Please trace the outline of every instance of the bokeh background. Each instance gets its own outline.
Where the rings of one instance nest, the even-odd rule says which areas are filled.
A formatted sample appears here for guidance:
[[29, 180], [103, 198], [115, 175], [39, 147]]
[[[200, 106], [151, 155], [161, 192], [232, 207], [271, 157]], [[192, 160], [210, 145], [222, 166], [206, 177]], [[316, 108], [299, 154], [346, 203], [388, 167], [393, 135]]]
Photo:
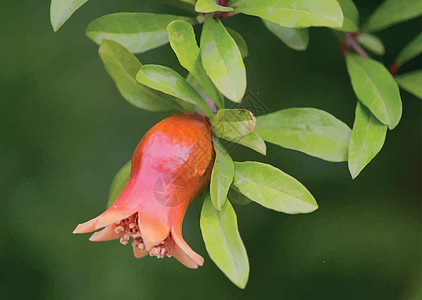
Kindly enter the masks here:
[[[421, 100], [403, 91], [403, 117], [397, 129], [389, 133], [381, 152], [356, 180], [351, 180], [346, 163], [330, 163], [293, 151], [269, 145], [266, 158], [239, 146], [231, 151], [235, 159], [269, 162], [300, 180], [314, 195], [321, 208], [309, 215], [287, 215], [268, 210], [256, 204], [236, 207], [240, 231], [248, 252], [251, 268], [250, 280], [245, 290], [237, 289], [217, 268], [206, 253], [199, 227], [201, 200], [194, 201], [185, 217], [184, 236], [191, 247], [205, 258], [204, 267], [191, 271], [172, 259], [158, 260], [154, 258], [134, 259], [130, 246], [124, 247], [117, 242], [93, 243], [88, 241], [88, 235], [73, 236], [72, 231], [76, 225], [101, 213], [105, 207], [109, 184], [116, 171], [129, 159], [137, 143], [147, 130], [167, 115], [139, 110], [125, 102], [106, 73], [97, 54], [97, 46], [83, 35], [90, 20], [111, 12], [134, 11], [164, 12], [179, 14], [183, 12], [157, 1], [89, 0], [57, 33], [53, 33], [49, 21], [49, 1], [3, 1], [0, 13], [1, 35], [0, 77], [0, 187], [1, 193], [0, 226], [0, 299], [199, 299], [267, 299], [421, 299]], [[256, 17], [238, 16], [223, 21], [242, 34], [248, 43], [250, 55], [245, 61], [248, 75], [248, 91], [271, 111], [292, 107], [316, 107], [327, 111], [352, 126], [356, 101], [335, 36], [327, 29], [312, 29], [309, 49], [305, 52], [294, 52], [269, 33]], [[378, 32], [388, 51], [383, 60], [388, 66], [403, 46], [421, 30], [421, 18]], [[155, 63], [170, 66], [185, 75], [170, 47], [165, 46], [138, 56], [143, 63]], [[363, 19], [380, 1], [356, 1]], [[420, 57], [403, 68], [410, 70], [421, 66]]]

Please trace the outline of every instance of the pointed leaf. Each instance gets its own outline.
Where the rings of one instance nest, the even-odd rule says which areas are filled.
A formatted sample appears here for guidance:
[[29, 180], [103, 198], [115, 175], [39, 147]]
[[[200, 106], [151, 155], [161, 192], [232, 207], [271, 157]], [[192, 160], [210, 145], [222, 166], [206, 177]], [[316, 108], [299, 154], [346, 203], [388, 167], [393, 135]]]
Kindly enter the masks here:
[[183, 107], [179, 104], [180, 100], [147, 87], [136, 81], [136, 73], [138, 72], [142, 65], [135, 56], [122, 46], [116, 42], [109, 40], [103, 40], [99, 48], [99, 54], [106, 70], [113, 80], [123, 98], [136, 107], [150, 111], [173, 111], [171, 110], [183, 111]]
[[278, 169], [270, 165], [258, 162], [250, 162], [235, 162], [235, 174], [233, 184], [240, 192], [253, 201], [258, 203], [265, 207], [278, 211], [290, 214], [307, 213], [317, 210], [318, 206], [314, 198], [302, 184], [292, 177]]
[[227, 139], [232, 140], [248, 134], [255, 128], [256, 119], [250, 111], [243, 109], [220, 109], [215, 116], [211, 121], [212, 129], [215, 135], [218, 137]]
[[247, 44], [245, 40], [241, 35], [241, 34], [236, 31], [233, 29], [226, 27], [226, 29], [236, 43], [241, 53], [243, 59], [247, 57], [249, 55], [248, 48]]
[[214, 207], [208, 194], [204, 201], [201, 213], [200, 224], [202, 234], [208, 254], [220, 269], [234, 284], [243, 289], [247, 283], [249, 275], [249, 263], [246, 251], [239, 233], [237, 223], [237, 218], [234, 210], [229, 201], [226, 201], [220, 212]]
[[414, 71], [399, 75], [395, 77], [395, 79], [398, 83], [400, 87], [416, 96], [417, 97], [421, 99], [422, 99], [422, 70], [418, 70]]
[[240, 192], [234, 185], [232, 185], [229, 190], [228, 197], [230, 200], [230, 202], [239, 205], [246, 205], [252, 202], [252, 200], [251, 200], [241, 193]]
[[363, 30], [368, 32], [373, 31], [377, 31], [388, 27], [392, 25], [412, 19], [422, 15], [422, 6], [420, 0], [385, 0], [379, 5], [363, 26]]
[[352, 136], [350, 141], [349, 148], [348, 167], [353, 179], [357, 177], [364, 167], [376, 156], [383, 146], [386, 136], [387, 126], [381, 123], [368, 109], [358, 102], [357, 105], [355, 119], [352, 132]]
[[287, 28], [265, 19], [261, 19], [269, 31], [271, 32], [287, 45], [289, 47], [295, 50], [301, 51], [306, 49], [308, 45], [309, 41], [309, 33], [308, 28]]
[[343, 12], [344, 18], [343, 26], [339, 28], [334, 28], [337, 30], [347, 32], [357, 32], [359, 27], [359, 12], [356, 6], [352, 0], [338, 0], [338, 2]]
[[372, 52], [382, 57], [385, 53], [385, 48], [382, 42], [377, 36], [367, 33], [362, 33], [358, 35], [357, 40], [360, 45]]
[[109, 196], [107, 204], [107, 208], [110, 207], [120, 194], [129, 180], [131, 171], [131, 161], [129, 161], [122, 167], [120, 169], [115, 175], [111, 183], [109, 191]]
[[395, 62], [400, 66], [415, 58], [422, 53], [422, 33], [420, 33], [400, 52]]
[[250, 132], [250, 133], [240, 137], [230, 140], [230, 139], [226, 137], [225, 139], [252, 149], [263, 155], [266, 155], [266, 146], [264, 141], [261, 136], [254, 131]]
[[172, 21], [177, 20], [184, 20], [193, 23], [196, 21], [191, 18], [173, 15], [146, 13], [113, 13], [115, 14], [106, 15], [95, 20], [90, 23], [86, 31], [86, 35], [93, 41], [99, 44], [105, 39], [113, 40], [124, 46], [133, 53], [141, 53], [168, 43], [167, 25]]
[[69, 19], [71, 15], [85, 3], [88, 1], [86, 0], [52, 0], [50, 8], [50, 18], [52, 27], [55, 32]]
[[210, 13], [218, 11], [225, 12], [233, 11], [233, 8], [229, 7], [222, 6], [217, 4], [215, 0], [198, 0], [196, 4], [195, 9], [196, 12], [205, 13]]
[[353, 88], [357, 97], [383, 124], [388, 125], [390, 129], [395, 128], [399, 122], [402, 114], [402, 105], [398, 87], [392, 76], [386, 68], [380, 63], [371, 59], [365, 59], [355, 54], [351, 54], [346, 57], [347, 68]]
[[257, 117], [257, 124], [255, 130], [265, 141], [278, 145], [282, 147], [299, 151], [329, 161], [339, 162], [347, 160], [348, 145], [350, 140], [351, 130], [348, 126], [327, 112], [313, 108], [291, 108], [278, 111], [270, 114]]
[[206, 72], [220, 92], [229, 99], [235, 102], [241, 102], [246, 89], [246, 73], [245, 68], [240, 51], [234, 40], [224, 27], [220, 20], [214, 20], [211, 15], [208, 15], [204, 24], [201, 37], [201, 56], [203, 65]]
[[[222, 95], [217, 91], [218, 94], [221, 95], [222, 102], [212, 100], [204, 91], [198, 80], [190, 73], [189, 73], [186, 78], [186, 80], [191, 86], [195, 88], [195, 89], [200, 95], [209, 105], [211, 107], [213, 104], [216, 105], [215, 110], [212, 111], [217, 111], [217, 108], [224, 108], [224, 99]], [[208, 103], [210, 102], [212, 102], [212, 103]]]
[[179, 61], [182, 66], [190, 72], [194, 71], [200, 54], [199, 48], [197, 44], [195, 34], [192, 25], [186, 21], [176, 20], [168, 24], [167, 28], [170, 44], [173, 50], [177, 56]]
[[293, 28], [300, 27], [320, 26], [335, 27], [341, 27], [343, 23], [343, 15], [337, 0], [302, 1], [304, 0], [262, 0], [258, 1], [254, 0], [234, 0], [229, 2], [236, 12], [240, 12], [245, 14], [257, 16], [269, 20], [282, 26]]
[[224, 99], [222, 95], [218, 91], [206, 73], [202, 65], [200, 54], [200, 50], [197, 44], [194, 31], [192, 25], [185, 21], [177, 20], [170, 23], [167, 28], [171, 47], [176, 54], [181, 65], [186, 69], [197, 79], [200, 86], [208, 97], [209, 96], [219, 107], [223, 107]]
[[234, 170], [234, 164], [230, 156], [224, 148], [218, 141], [217, 139], [213, 139], [214, 149], [215, 149], [216, 157], [213, 168], [211, 177], [210, 186], [210, 194], [212, 202], [215, 208], [219, 209], [220, 211], [227, 198], [227, 194], [231, 184], [233, 180]]
[[185, 101], [190, 109], [190, 111], [194, 110], [194, 105], [198, 105], [209, 117], [215, 116], [213, 114], [204, 100], [198, 93], [183, 77], [173, 70], [167, 67], [156, 65], [143, 65], [135, 77], [137, 81], [153, 89], [158, 90]]

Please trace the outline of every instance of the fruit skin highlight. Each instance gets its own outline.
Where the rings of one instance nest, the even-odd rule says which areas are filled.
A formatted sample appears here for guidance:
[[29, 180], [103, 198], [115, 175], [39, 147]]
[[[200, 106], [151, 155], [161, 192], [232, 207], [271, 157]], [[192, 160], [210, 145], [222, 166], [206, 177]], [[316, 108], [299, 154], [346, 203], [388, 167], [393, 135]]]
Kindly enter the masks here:
[[203, 265], [203, 258], [192, 250], [184, 240], [182, 236], [182, 225], [184, 216], [189, 205], [205, 188], [209, 183], [215, 156], [212, 144], [210, 123], [199, 114], [191, 113], [183, 113], [166, 118], [150, 129], [140, 141], [134, 152], [131, 165], [131, 174], [128, 182], [121, 193], [115, 201], [104, 213], [89, 221], [78, 225], [73, 233], [88, 233], [104, 227], [101, 231], [96, 232], [90, 237], [90, 241], [105, 241], [120, 238], [120, 242], [125, 245], [131, 241], [135, 257], [139, 258], [148, 254], [161, 258], [165, 256], [173, 256], [188, 268], [196, 268]]

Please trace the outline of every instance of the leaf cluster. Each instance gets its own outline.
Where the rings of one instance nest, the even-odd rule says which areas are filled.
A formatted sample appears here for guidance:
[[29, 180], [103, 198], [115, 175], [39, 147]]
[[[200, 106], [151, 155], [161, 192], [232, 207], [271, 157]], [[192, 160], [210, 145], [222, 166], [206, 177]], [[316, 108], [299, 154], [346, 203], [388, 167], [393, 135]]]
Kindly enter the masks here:
[[[392, 130], [398, 125], [402, 115], [402, 103], [398, 86], [422, 99], [422, 69], [394, 76], [398, 68], [422, 53], [422, 33], [413, 39], [399, 54], [389, 69], [377, 60], [369, 57], [363, 48], [380, 58], [386, 51], [382, 42], [373, 32], [422, 15], [422, 7], [417, 0], [385, 0], [361, 26], [359, 12], [352, 0], [321, 0], [313, 1], [291, 0], [233, 0], [229, 1], [201, 0], [179, 0], [173, 2], [198, 13], [197, 18], [182, 16], [139, 12], [110, 14], [92, 21], [87, 28], [86, 36], [99, 45], [99, 56], [123, 98], [135, 107], [154, 112], [197, 112], [207, 116], [212, 128], [214, 149], [216, 156], [209, 189], [204, 200], [200, 223], [204, 241], [209, 255], [226, 276], [240, 288], [245, 288], [249, 274], [249, 260], [237, 227], [237, 218], [231, 203], [244, 204], [254, 202], [264, 207], [288, 214], [311, 213], [319, 207], [309, 191], [298, 181], [274, 166], [254, 161], [234, 162], [223, 141], [239, 144], [266, 155], [266, 142], [297, 151], [331, 162], [347, 162], [352, 178], [356, 178], [363, 169], [379, 152], [383, 146], [388, 129]], [[259, 17], [268, 30], [293, 50], [306, 51], [310, 40], [309, 27], [328, 27], [340, 38], [351, 83], [357, 99], [354, 124], [351, 128], [328, 112], [314, 108], [290, 108], [258, 116], [240, 106], [247, 89], [247, 79], [244, 61], [248, 55], [248, 46], [241, 34], [223, 24], [222, 19], [241, 14]], [[166, 66], [142, 64], [135, 55], [166, 44], [170, 44], [181, 65], [189, 72], [186, 78]], [[51, 0], [51, 22], [55, 32], [86, 0]], [[108, 205], [114, 201], [128, 180], [130, 172], [130, 162], [123, 166], [113, 179]], [[202, 23], [199, 44], [193, 27]]]

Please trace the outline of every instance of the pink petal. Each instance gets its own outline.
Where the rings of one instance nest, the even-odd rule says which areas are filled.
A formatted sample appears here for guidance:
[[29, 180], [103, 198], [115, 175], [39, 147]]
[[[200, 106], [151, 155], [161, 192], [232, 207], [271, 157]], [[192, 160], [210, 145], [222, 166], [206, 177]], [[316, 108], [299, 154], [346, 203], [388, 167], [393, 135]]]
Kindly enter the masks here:
[[107, 241], [119, 238], [120, 237], [118, 233], [115, 232], [116, 224], [111, 224], [113, 225], [108, 226], [102, 230], [94, 233], [89, 239], [91, 241]]
[[194, 269], [198, 268], [198, 264], [195, 263], [190, 257], [186, 255], [184, 251], [176, 245], [175, 246], [172, 255], [174, 257], [181, 263], [185, 266], [189, 268]]
[[133, 247], [133, 252], [135, 257], [137, 258], [141, 258], [147, 255], [149, 252], [136, 247]]
[[92, 231], [96, 230], [95, 226], [97, 222], [98, 218], [102, 215], [99, 216], [84, 223], [79, 224], [75, 229], [73, 232], [75, 234], [92, 232]]
[[[181, 230], [175, 230], [173, 226], [171, 230], [172, 237], [176, 245], [177, 246], [175, 250], [180, 247], [180, 251], [184, 253], [189, 259], [197, 265], [202, 266], [204, 261], [204, 259], [190, 248], [189, 246], [184, 240], [181, 233]], [[181, 263], [183, 263], [182, 261], [178, 259]]]
[[129, 192], [129, 187], [127, 184], [123, 191], [112, 205], [99, 217], [96, 225], [96, 229], [98, 229], [120, 221], [136, 213], [139, 208], [139, 205], [135, 196]]
[[139, 219], [138, 217], [139, 226], [145, 246], [148, 251], [154, 246], [161, 243], [163, 241], [168, 237], [170, 230], [169, 225], [163, 223], [159, 220], [146, 214], [144, 214], [139, 210]]

